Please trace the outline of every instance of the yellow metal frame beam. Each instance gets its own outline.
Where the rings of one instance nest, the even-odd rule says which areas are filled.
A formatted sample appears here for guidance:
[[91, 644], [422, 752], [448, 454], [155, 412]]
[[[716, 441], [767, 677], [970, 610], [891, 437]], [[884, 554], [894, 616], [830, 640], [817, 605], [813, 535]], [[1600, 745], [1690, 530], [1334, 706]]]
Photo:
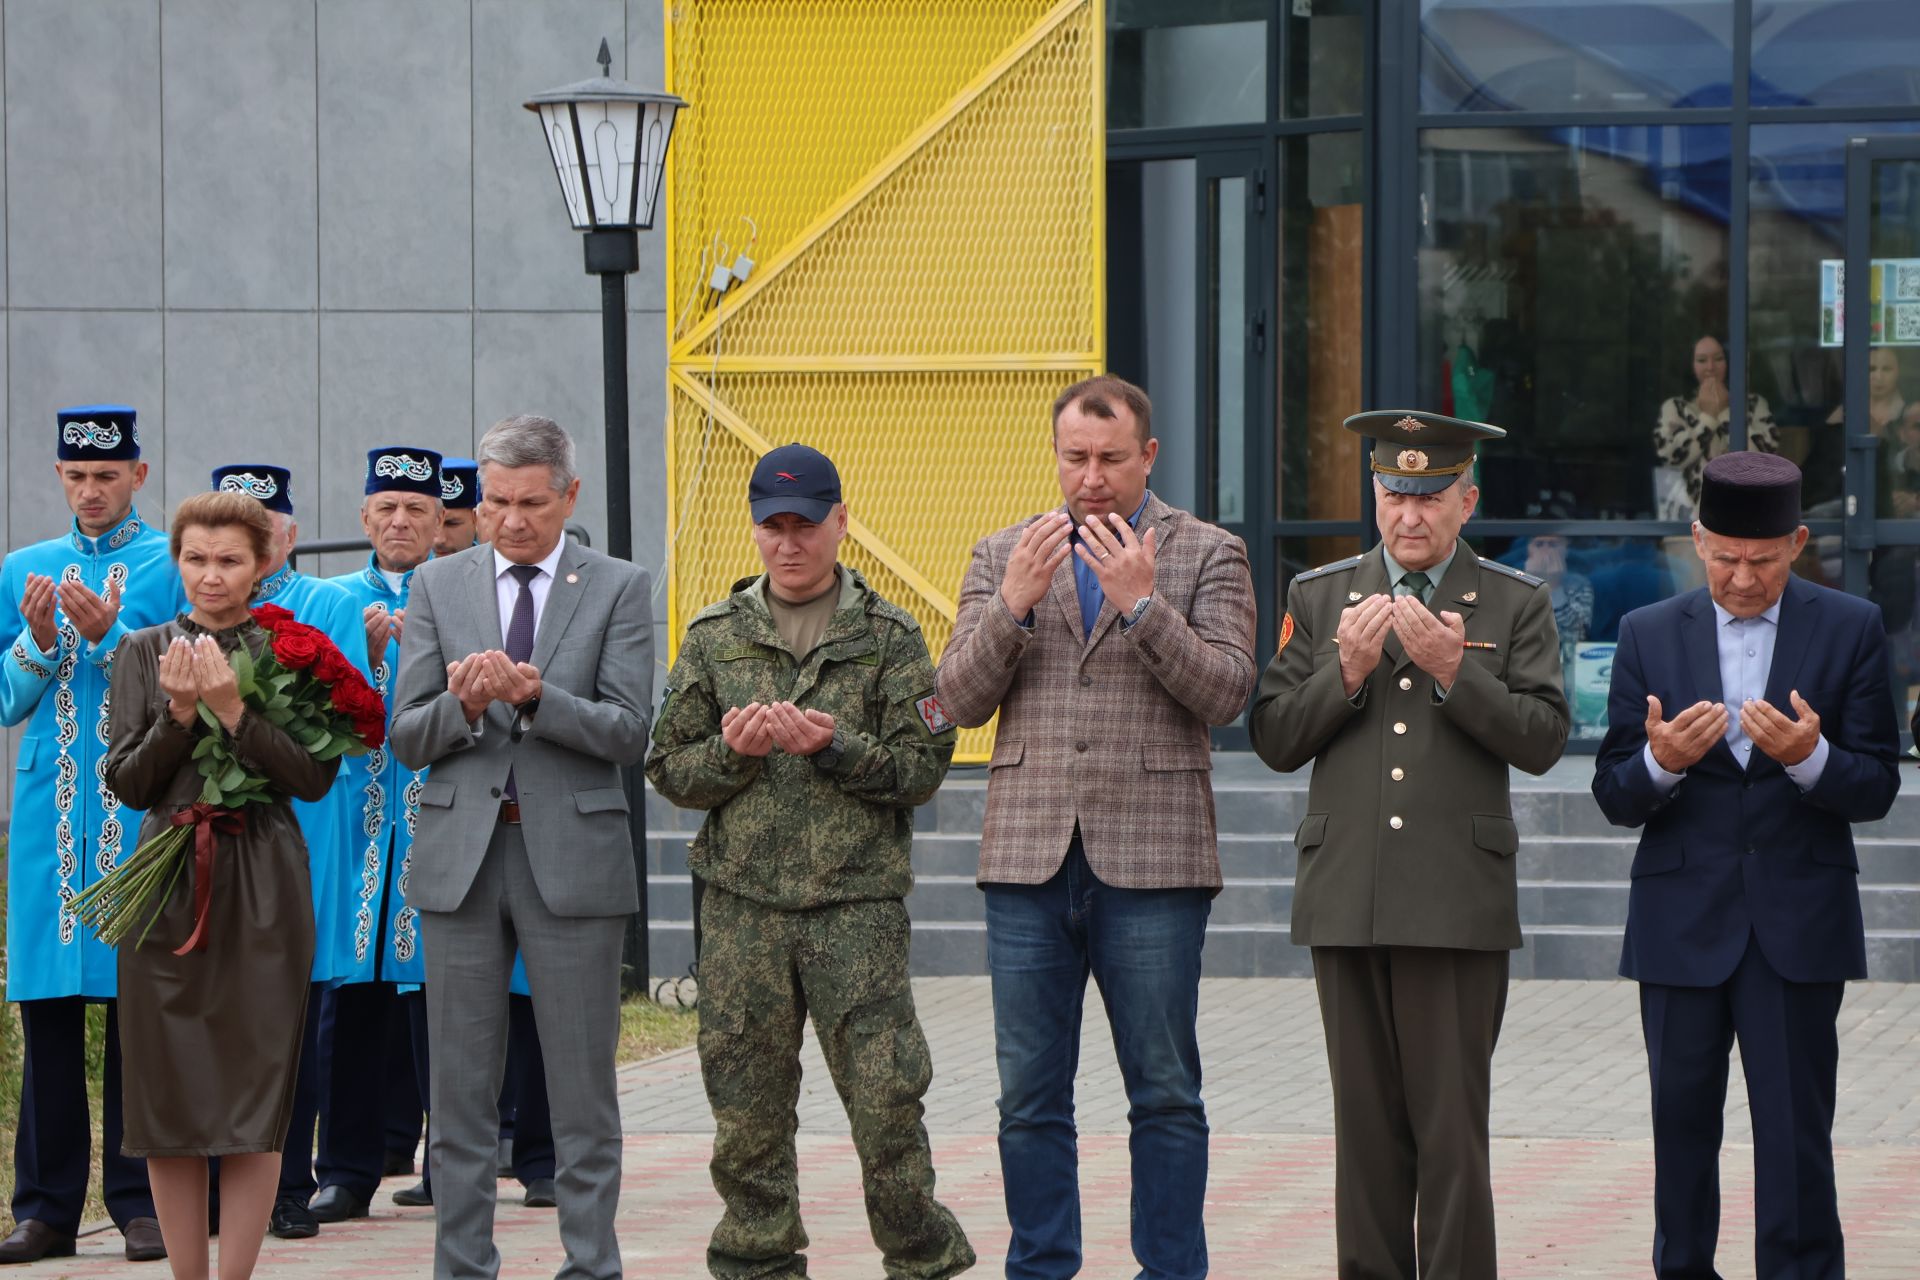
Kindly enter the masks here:
[[[861, 546], [911, 587], [925, 602], [951, 621], [957, 619], [957, 603], [940, 590], [921, 572], [905, 560], [849, 512], [847, 533]], [[714, 419], [745, 445], [758, 459], [776, 447], [748, 423], [710, 387], [702, 385], [680, 368], [676, 367], [669, 370], [670, 381], [685, 394], [706, 406]]]
[[[697, 349], [728, 319], [746, 307], [834, 227], [844, 220], [901, 168], [957, 120], [970, 105], [1007, 74], [1068, 18], [1088, 7], [1088, 0], [1062, 0], [1018, 41], [1011, 46], [849, 190], [845, 195], [804, 229], [773, 260], [758, 267], [752, 278], [736, 291], [731, 291], [718, 308], [701, 319], [684, 337], [672, 343], [670, 357], [676, 360], [697, 359]], [[1103, 194], [1096, 194], [1097, 234], [1104, 231]], [[667, 68], [671, 85], [671, 60]], [[1096, 138], [1101, 124], [1096, 118]], [[1104, 332], [1098, 342], [1104, 348]]]

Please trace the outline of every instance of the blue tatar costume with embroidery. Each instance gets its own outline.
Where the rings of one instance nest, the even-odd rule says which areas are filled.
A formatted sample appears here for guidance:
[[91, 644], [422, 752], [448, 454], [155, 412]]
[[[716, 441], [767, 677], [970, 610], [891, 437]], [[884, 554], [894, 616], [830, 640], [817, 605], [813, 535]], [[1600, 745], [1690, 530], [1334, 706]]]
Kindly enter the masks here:
[[[354, 919], [349, 904], [359, 899], [352, 885], [356, 851], [357, 794], [350, 781], [350, 770], [343, 766], [327, 796], [317, 803], [294, 801], [292, 806], [307, 842], [316, 918], [316, 940], [312, 978], [316, 983], [333, 983], [348, 979], [354, 968]], [[262, 582], [255, 603], [272, 603], [290, 611], [298, 621], [322, 630], [366, 678], [373, 679], [360, 607], [353, 597], [331, 581], [312, 577], [285, 566]]]
[[[351, 904], [355, 922], [351, 964], [342, 981], [417, 984], [426, 979], [417, 912], [406, 900], [411, 848], [426, 771], [407, 770], [385, 749], [343, 760], [342, 776], [352, 779], [356, 841], [357, 893]], [[413, 571], [402, 574], [399, 591], [394, 591], [372, 557], [362, 570], [327, 580], [351, 594], [361, 615], [367, 606], [377, 606], [390, 613], [406, 608]], [[400, 643], [393, 637], [374, 664], [372, 679], [386, 703], [389, 727], [393, 716], [392, 693], [397, 677]]]
[[[16, 1001], [61, 997], [113, 998], [117, 989], [115, 952], [92, 937], [65, 908], [70, 899], [103, 877], [133, 848], [143, 813], [123, 807], [101, 778], [106, 742], [111, 664], [116, 647], [127, 632], [170, 620], [186, 606], [166, 534], [133, 514], [97, 539], [80, 534], [77, 523], [67, 535], [13, 551], [0, 567], [0, 642], [8, 645], [0, 691], [0, 720], [9, 726], [28, 722], [18, 747], [8, 850], [8, 999]], [[30, 573], [82, 584], [104, 597], [111, 582], [120, 586], [120, 615], [97, 645], [83, 638], [63, 612], [57, 612], [55, 650], [40, 651], [19, 609]]]

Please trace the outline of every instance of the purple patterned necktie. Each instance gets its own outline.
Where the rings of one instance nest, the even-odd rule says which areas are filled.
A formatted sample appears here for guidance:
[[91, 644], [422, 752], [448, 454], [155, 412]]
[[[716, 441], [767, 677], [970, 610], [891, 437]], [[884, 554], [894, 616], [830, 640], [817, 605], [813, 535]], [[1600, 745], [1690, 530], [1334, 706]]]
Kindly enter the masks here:
[[[542, 569], [536, 565], [510, 565], [508, 571], [520, 585], [505, 638], [505, 652], [515, 664], [529, 662], [533, 651], [535, 632], [535, 610], [532, 583]], [[508, 799], [517, 803], [517, 788], [511, 768], [504, 788]]]

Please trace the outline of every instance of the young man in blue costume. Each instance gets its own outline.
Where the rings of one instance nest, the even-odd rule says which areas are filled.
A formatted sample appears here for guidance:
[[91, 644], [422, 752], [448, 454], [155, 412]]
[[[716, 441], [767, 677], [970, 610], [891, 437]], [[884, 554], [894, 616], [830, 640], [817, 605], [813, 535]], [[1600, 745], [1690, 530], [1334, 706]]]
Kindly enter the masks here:
[[112, 657], [126, 632], [169, 620], [185, 606], [165, 532], [144, 522], [132, 504], [147, 475], [132, 407], [97, 404], [58, 411], [56, 471], [74, 519], [67, 533], [8, 553], [0, 570], [0, 669], [0, 722], [27, 725], [19, 744], [8, 847], [8, 999], [19, 1003], [25, 1046], [12, 1205], [16, 1229], [0, 1246], [0, 1264], [74, 1254], [89, 1174], [90, 1135], [84, 1059], [86, 1003], [107, 1005], [102, 1166], [105, 1207], [125, 1236], [130, 1261], [165, 1257], [143, 1161], [120, 1155], [121, 1102], [115, 954], [78, 924], [66, 905], [132, 851], [142, 814], [123, 807], [102, 780]]

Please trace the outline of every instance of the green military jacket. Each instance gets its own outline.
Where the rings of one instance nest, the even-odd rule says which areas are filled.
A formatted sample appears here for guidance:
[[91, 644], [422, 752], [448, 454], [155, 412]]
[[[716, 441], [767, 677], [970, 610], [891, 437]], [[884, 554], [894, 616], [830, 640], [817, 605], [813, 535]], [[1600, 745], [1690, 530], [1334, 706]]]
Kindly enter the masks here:
[[1440, 700], [1434, 680], [1415, 666], [1390, 632], [1379, 664], [1353, 700], [1344, 692], [1335, 637], [1343, 610], [1390, 587], [1381, 549], [1296, 576], [1290, 588], [1278, 651], [1262, 676], [1250, 714], [1251, 745], [1271, 767], [1287, 773], [1313, 761], [1307, 813], [1298, 830], [1291, 940], [1310, 946], [1393, 945], [1492, 950], [1520, 947], [1515, 860], [1519, 842], [1510, 804], [1509, 765], [1539, 775], [1560, 758], [1570, 727], [1550, 595], [1540, 580], [1476, 556], [1463, 543], [1429, 601], [1430, 609], [1461, 614], [1469, 645], [1452, 688]]
[[[655, 724], [646, 772], [658, 793], [679, 806], [709, 811], [689, 851], [689, 868], [715, 886], [771, 908], [801, 909], [848, 901], [903, 898], [912, 887], [911, 848], [914, 808], [934, 795], [950, 764], [957, 732], [934, 699], [934, 668], [918, 624], [909, 614], [872, 591], [857, 572], [843, 565], [839, 604], [819, 645], [802, 659], [785, 647], [765, 601], [765, 576], [738, 582], [729, 597], [697, 614], [688, 627]], [[754, 702], [787, 701], [831, 715], [844, 738], [844, 753], [830, 770], [775, 748], [763, 759], [740, 755], [723, 743], [720, 719], [727, 710]]]

